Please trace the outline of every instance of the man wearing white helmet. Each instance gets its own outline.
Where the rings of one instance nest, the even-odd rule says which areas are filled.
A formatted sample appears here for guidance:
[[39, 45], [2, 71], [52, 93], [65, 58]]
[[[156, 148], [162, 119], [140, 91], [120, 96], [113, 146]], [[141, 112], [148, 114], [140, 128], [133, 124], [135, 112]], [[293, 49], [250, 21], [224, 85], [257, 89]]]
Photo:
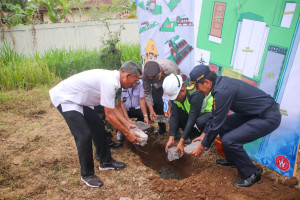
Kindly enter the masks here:
[[[167, 143], [165, 148], [166, 152], [170, 147], [174, 145], [175, 135], [180, 127], [184, 131], [179, 142], [175, 151], [176, 152], [180, 149], [182, 157], [184, 150], [184, 143], [187, 138], [193, 139], [201, 135], [201, 133], [211, 112], [213, 100], [210, 95], [206, 96], [202, 93], [194, 91], [186, 91], [186, 85], [183, 81], [180, 75], [171, 74], [165, 78], [163, 84], [163, 88], [164, 92], [168, 95], [170, 100], [172, 104], [170, 122], [169, 139]], [[194, 128], [195, 123], [199, 129]]]

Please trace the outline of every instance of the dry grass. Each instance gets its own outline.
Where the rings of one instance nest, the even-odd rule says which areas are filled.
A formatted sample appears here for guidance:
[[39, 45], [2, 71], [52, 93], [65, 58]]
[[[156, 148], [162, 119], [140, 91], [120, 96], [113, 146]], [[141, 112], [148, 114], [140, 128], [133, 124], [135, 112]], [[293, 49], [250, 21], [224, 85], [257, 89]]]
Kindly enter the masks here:
[[148, 174], [154, 174], [154, 171], [146, 167], [142, 164], [137, 156], [125, 147], [111, 151], [114, 159], [125, 162], [128, 166], [123, 170], [101, 172], [97, 169], [99, 165], [95, 159], [95, 170], [97, 175], [101, 178], [104, 183], [103, 187], [99, 189], [90, 188], [84, 185], [80, 180], [80, 172], [77, 153], [73, 137], [71, 135], [65, 122], [57, 110], [51, 106], [46, 88], [41, 88], [29, 91], [12, 91], [1, 94], [0, 117], [0, 199], [91, 199], [118, 199], [121, 197], [130, 197], [136, 199], [157, 199], [158, 195], [151, 191], [148, 185]]

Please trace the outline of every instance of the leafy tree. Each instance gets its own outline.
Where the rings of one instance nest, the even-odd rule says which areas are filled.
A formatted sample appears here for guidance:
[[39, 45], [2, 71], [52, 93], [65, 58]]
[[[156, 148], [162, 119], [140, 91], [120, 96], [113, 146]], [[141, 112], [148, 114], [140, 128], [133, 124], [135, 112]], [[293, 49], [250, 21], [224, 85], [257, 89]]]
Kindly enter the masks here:
[[47, 10], [49, 15], [50, 21], [53, 23], [58, 23], [65, 19], [67, 13], [70, 12], [71, 9], [74, 4], [74, 1], [62, 0], [34, 0], [35, 5], [40, 5], [46, 7]]
[[38, 19], [37, 12], [38, 8], [39, 7], [26, 0], [0, 0], [0, 15], [1, 17], [0, 26], [2, 30], [6, 29], [19, 24], [35, 24]]
[[26, 16], [25, 12], [21, 7], [19, 4], [14, 5], [9, 3], [1, 2], [0, 3], [0, 14], [1, 18], [0, 23], [1, 29], [3, 30], [12, 26], [22, 23], [22, 19]]
[[0, 4], [2, 1], [2, 3], [6, 3], [14, 5], [20, 5], [20, 6], [24, 11], [27, 5], [28, 1], [29, 0], [0, 0]]

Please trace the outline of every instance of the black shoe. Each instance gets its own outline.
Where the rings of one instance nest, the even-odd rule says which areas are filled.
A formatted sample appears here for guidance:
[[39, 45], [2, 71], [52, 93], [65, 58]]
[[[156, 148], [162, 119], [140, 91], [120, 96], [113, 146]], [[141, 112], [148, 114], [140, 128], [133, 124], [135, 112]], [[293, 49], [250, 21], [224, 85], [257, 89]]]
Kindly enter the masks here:
[[95, 175], [90, 175], [92, 176], [87, 176], [81, 177], [81, 179], [87, 186], [94, 187], [99, 187], [103, 186], [103, 182]]
[[186, 145], [188, 145], [192, 143], [192, 140], [189, 138], [187, 138], [184, 143]]
[[118, 130], [116, 137], [119, 142], [123, 142], [125, 138], [124, 134], [123, 134], [119, 131]]
[[165, 133], [166, 131], [166, 129], [159, 127], [158, 128], [154, 130], [153, 135], [161, 135]]
[[216, 164], [224, 166], [227, 166], [236, 167], [234, 163], [226, 160], [227, 159], [217, 159], [216, 162]]
[[125, 163], [121, 162], [117, 162], [113, 160], [111, 163], [106, 163], [100, 164], [99, 170], [103, 171], [106, 170], [116, 170], [124, 168], [126, 165]]
[[96, 152], [94, 156], [97, 161], [101, 160], [100, 159], [99, 155], [98, 155]]
[[255, 184], [258, 184], [262, 182], [261, 179], [261, 174], [255, 173], [253, 174], [248, 178], [246, 179], [241, 179], [235, 182], [234, 185], [238, 187], [249, 187]]
[[259, 168], [257, 168], [257, 172], [256, 173], [257, 175], [261, 175], [263, 171], [263, 169]]
[[118, 148], [123, 146], [123, 143], [121, 142], [116, 142], [112, 141], [108, 144], [110, 148]]

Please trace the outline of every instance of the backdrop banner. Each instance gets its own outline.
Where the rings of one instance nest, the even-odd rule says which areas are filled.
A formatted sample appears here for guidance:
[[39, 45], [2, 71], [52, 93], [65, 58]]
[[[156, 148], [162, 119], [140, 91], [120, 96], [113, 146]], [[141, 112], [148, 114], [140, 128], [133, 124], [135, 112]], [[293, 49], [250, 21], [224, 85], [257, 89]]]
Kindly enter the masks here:
[[300, 132], [300, 101], [296, 100], [300, 98], [300, 92], [294, 92], [300, 83], [300, 79], [296, 76], [300, 74], [300, 50], [299, 46], [300, 34], [299, 26], [300, 20], [299, 15], [300, 11], [299, 0], [246, 0], [222, 0], [218, 1], [208, 0], [136, 0], [140, 38], [141, 54], [143, 65], [148, 61], [163, 58], [167, 58], [177, 63], [186, 77], [193, 67], [199, 64], [206, 64], [219, 75], [240, 79], [261, 89], [272, 96], [280, 105], [280, 110], [282, 114], [282, 121], [280, 127], [270, 134], [251, 143], [243, 146], [252, 159], [288, 177], [293, 176], [299, 144]]

